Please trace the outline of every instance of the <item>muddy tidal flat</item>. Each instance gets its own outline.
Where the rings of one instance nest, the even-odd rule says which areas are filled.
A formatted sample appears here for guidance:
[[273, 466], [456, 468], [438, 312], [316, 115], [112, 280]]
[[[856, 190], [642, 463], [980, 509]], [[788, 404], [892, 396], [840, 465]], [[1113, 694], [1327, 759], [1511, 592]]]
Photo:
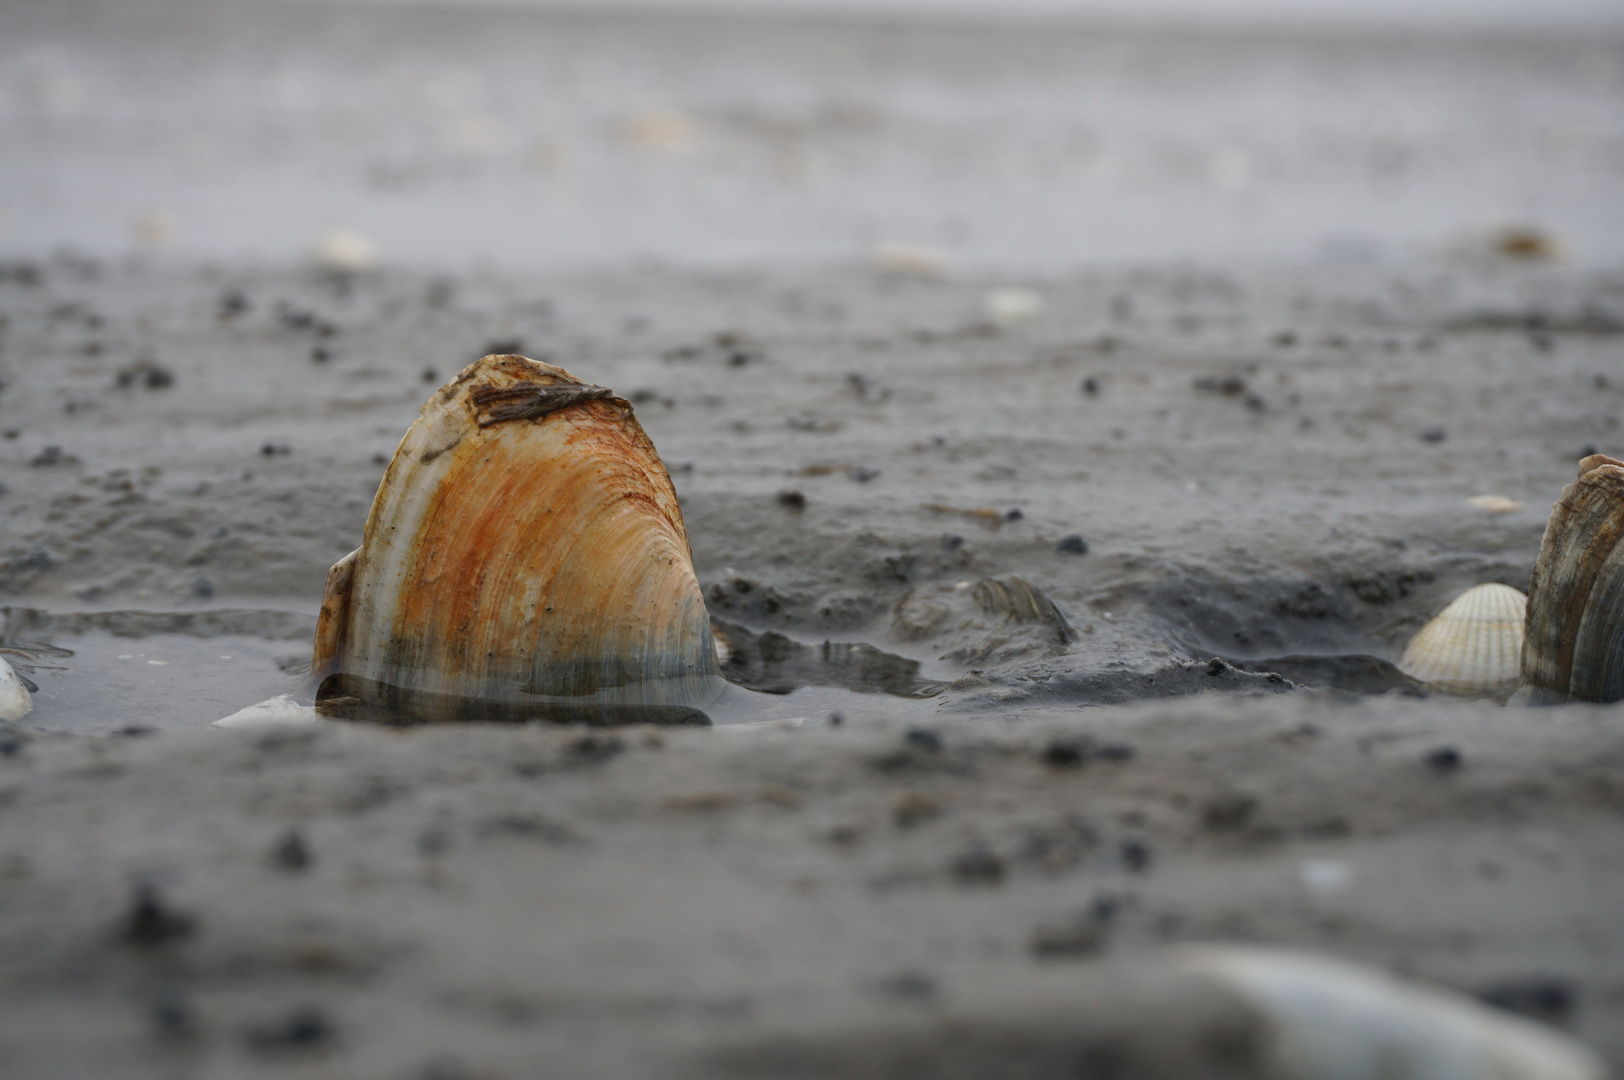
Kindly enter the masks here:
[[[1460, 589], [1486, 580], [1526, 586], [1548, 507], [1586, 446], [1617, 450], [1619, 278], [1516, 268], [1470, 276], [1268, 278], [1169, 268], [1031, 282], [1042, 309], [1000, 319], [992, 282], [909, 277], [857, 266], [804, 273], [432, 276], [170, 269], [48, 260], [9, 270], [4, 289], [7, 642], [72, 652], [40, 659], [34, 712], [6, 732], [0, 767], [3, 1043], [19, 1074], [254, 1075], [295, 1060], [336, 1074], [509, 1076], [596, 1074], [777, 1075], [787, 1059], [810, 1075], [891, 1075], [914, 1068], [991, 1070], [1014, 1039], [1044, 1076], [1107, 1044], [1133, 1075], [1179, 1075], [1205, 1043], [1164, 1045], [1155, 1007], [1119, 1014], [1122, 979], [1150, 978], [1172, 945], [1220, 940], [1306, 947], [1441, 984], [1570, 1031], [1619, 1062], [1624, 742], [1616, 706], [1524, 709], [1431, 696], [1392, 666], [1409, 635]], [[384, 463], [423, 399], [461, 363], [493, 349], [542, 357], [631, 398], [677, 483], [707, 604], [738, 648], [710, 731], [487, 726], [394, 732], [339, 722], [254, 735], [209, 728], [208, 721], [279, 692], [309, 701], [308, 641], [327, 565], [355, 545]], [[1053, 607], [1021, 618], [979, 601], [985, 580], [1026, 582]]]
[[[30, 714], [0, 729], [0, 1072], [9, 1078], [314, 1076], [465, 1080], [529, 1077], [1275, 1077], [1273, 1030], [1233, 988], [1192, 974], [1191, 948], [1222, 944], [1298, 949], [1417, 981], [1579, 1040], [1624, 1074], [1624, 713], [1619, 705], [1520, 708], [1435, 694], [1396, 667], [1411, 636], [1464, 588], [1493, 581], [1526, 590], [1550, 507], [1586, 454], [1624, 455], [1624, 272], [1616, 239], [1621, 55], [1615, 41], [1317, 40], [609, 17], [247, 3], [200, 16], [157, 2], [0, 11], [0, 225], [0, 643], [38, 685]], [[490, 352], [539, 358], [628, 398], [672, 476], [730, 686], [699, 727], [468, 723], [399, 729], [331, 719], [273, 729], [221, 730], [211, 721], [280, 694], [311, 703], [310, 646], [328, 567], [354, 548], [394, 448], [431, 392]], [[335, 222], [359, 233], [313, 261], [310, 244]], [[528, 259], [472, 258], [509, 237]], [[389, 212], [422, 226], [390, 244]]]

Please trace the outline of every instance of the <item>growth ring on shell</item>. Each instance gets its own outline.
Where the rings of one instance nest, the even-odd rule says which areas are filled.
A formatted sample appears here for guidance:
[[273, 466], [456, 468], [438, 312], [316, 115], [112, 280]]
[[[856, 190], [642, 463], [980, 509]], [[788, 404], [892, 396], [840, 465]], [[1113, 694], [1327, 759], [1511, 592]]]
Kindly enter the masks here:
[[1416, 634], [1405, 650], [1398, 665], [1402, 672], [1439, 691], [1469, 696], [1504, 696], [1516, 690], [1524, 633], [1524, 615], [1527, 596], [1504, 584], [1480, 584], [1462, 593]]
[[491, 355], [474, 362], [433, 395], [398, 447], [373, 503], [360, 548], [332, 567], [317, 629], [314, 672], [324, 677], [317, 705], [329, 713], [423, 720], [538, 716], [594, 722], [637, 720], [706, 722], [696, 711], [722, 691], [710, 629], [672, 482], [628, 402], [557, 367], [515, 355]]
[[1624, 462], [1594, 454], [1579, 462], [1579, 477], [1563, 490], [1548, 520], [1530, 586], [1518, 702], [1576, 701], [1611, 702], [1624, 698]]

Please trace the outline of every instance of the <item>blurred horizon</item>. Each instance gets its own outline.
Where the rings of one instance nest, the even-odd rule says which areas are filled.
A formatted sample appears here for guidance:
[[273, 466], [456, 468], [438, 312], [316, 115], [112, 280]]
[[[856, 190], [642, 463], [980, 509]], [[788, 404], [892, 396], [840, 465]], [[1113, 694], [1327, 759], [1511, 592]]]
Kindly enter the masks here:
[[[76, 0], [64, 4], [0, 5], [0, 254], [37, 256], [54, 250], [278, 263], [312, 257], [453, 269], [482, 263], [531, 268], [853, 263], [889, 245], [955, 268], [1043, 274], [1132, 262], [1419, 264], [1482, 255], [1505, 229], [1534, 230], [1547, 260], [1616, 268], [1624, 257], [1624, 36], [1614, 33], [1476, 35], [1500, 4], [1429, 0], [1416, 11], [1477, 11], [1453, 31], [1289, 34], [1144, 32], [1132, 26], [1035, 25], [986, 0], [885, 0], [844, 18], [856, 0], [608, 0], [589, 6], [542, 0]], [[1203, 11], [1226, 18], [1283, 7], [1277, 0], [1149, 0], [1137, 12]], [[1122, 0], [1012, 0], [1023, 12], [1124, 10]], [[1393, 11], [1390, 1], [1315, 0], [1303, 12]], [[729, 6], [763, 18], [689, 18]], [[952, 18], [998, 11], [998, 29]], [[775, 18], [811, 10], [840, 17], [807, 21]], [[1550, 10], [1591, 10], [1590, 0], [1565, 0]]]
[[[1590, 28], [1624, 29], [1624, 4], [1616, 0], [1433, 0], [271, 0], [284, 3], [323, 3], [410, 7], [473, 8], [589, 13], [739, 15], [876, 19], [972, 19], [978, 21], [1050, 21], [1085, 25], [1101, 23], [1121, 27], [1339, 30], [1382, 29], [1550, 30], [1567, 31]], [[222, 4], [243, 0], [213, 0]]]

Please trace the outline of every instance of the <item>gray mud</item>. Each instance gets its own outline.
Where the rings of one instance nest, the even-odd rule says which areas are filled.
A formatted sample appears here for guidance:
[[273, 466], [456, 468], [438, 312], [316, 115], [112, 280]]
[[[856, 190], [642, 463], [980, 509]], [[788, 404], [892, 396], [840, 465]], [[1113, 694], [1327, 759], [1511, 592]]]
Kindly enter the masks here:
[[[1433, 697], [1393, 666], [1413, 631], [1470, 584], [1527, 585], [1549, 507], [1585, 453], [1624, 455], [1624, 254], [1618, 242], [1624, 76], [1617, 39], [1311, 38], [611, 17], [241, 3], [199, 13], [160, 3], [9, 6], [0, 12], [0, 150], [8, 179], [0, 300], [0, 646], [33, 651], [34, 712], [0, 732], [0, 1068], [8, 1077], [336, 1075], [434, 1079], [536, 1076], [1007, 1076], [1258, 1076], [1257, 1017], [1169, 968], [1170, 946], [1217, 941], [1302, 947], [1426, 980], [1577, 1035], [1624, 1069], [1624, 733], [1619, 706], [1519, 709]], [[397, 730], [331, 720], [272, 733], [212, 730], [208, 721], [279, 693], [310, 702], [309, 643], [328, 566], [353, 548], [392, 450], [430, 391], [488, 351], [542, 358], [630, 399], [672, 474], [732, 687], [707, 713], [715, 729], [471, 724]], [[334, 223], [367, 230], [385, 253], [375, 269], [312, 268], [301, 255]], [[875, 266], [869, 248], [892, 239], [947, 248], [932, 256]], [[1533, 220], [1532, 240], [1491, 243], [1494, 227]]]

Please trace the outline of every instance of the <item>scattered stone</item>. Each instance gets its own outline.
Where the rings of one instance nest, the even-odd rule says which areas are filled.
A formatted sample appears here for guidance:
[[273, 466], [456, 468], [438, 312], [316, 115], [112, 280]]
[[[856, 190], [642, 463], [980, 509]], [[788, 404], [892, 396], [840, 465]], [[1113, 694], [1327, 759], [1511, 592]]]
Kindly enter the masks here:
[[1086, 376], [1081, 383], [1081, 389], [1084, 394], [1091, 396], [1096, 396], [1100, 393], [1101, 385], [1099, 379], [1094, 376]]
[[779, 492], [777, 496], [778, 503], [788, 509], [800, 512], [806, 508], [807, 502], [805, 495], [797, 490], [785, 490]]
[[942, 739], [938, 733], [924, 728], [910, 728], [904, 736], [904, 742], [909, 748], [928, 752], [937, 753], [941, 751], [943, 747]]
[[277, 443], [267, 442], [261, 445], [260, 452], [262, 455], [267, 457], [283, 455], [287, 455], [291, 453], [291, 446], [286, 443]]
[[1423, 441], [1432, 444], [1437, 444], [1441, 443], [1447, 439], [1448, 433], [1446, 429], [1442, 427], [1433, 427], [1421, 431], [1418, 436]]
[[322, 1049], [336, 1041], [337, 1030], [319, 1007], [308, 1006], [295, 1009], [279, 1020], [250, 1028], [245, 1035], [245, 1042], [250, 1050], [264, 1054], [274, 1054]]
[[1441, 746], [1428, 751], [1424, 758], [1424, 764], [1435, 773], [1444, 774], [1458, 770], [1464, 763], [1463, 756], [1457, 748], [1450, 746]]
[[296, 829], [289, 829], [271, 850], [270, 859], [273, 865], [280, 869], [291, 872], [301, 872], [310, 868], [314, 863], [314, 859], [301, 833]]
[[31, 461], [30, 465], [47, 467], [62, 464], [68, 459], [60, 445], [46, 445]]
[[1133, 873], [1142, 873], [1148, 870], [1153, 860], [1153, 853], [1150, 847], [1142, 841], [1136, 840], [1128, 840], [1121, 843], [1119, 849], [1120, 857], [1125, 868]]
[[136, 887], [126, 916], [122, 936], [125, 941], [135, 946], [152, 947], [190, 937], [196, 931], [197, 921], [194, 916], [171, 909], [163, 901], [156, 887], [146, 882]]
[[1044, 924], [1035, 928], [1029, 943], [1029, 950], [1034, 957], [1041, 960], [1062, 959], [1077, 959], [1098, 955], [1103, 945], [1105, 936], [1102, 924], [1091, 917], [1084, 917], [1061, 923]]
[[1088, 553], [1089, 547], [1084, 537], [1080, 534], [1067, 534], [1056, 544], [1056, 551], [1063, 554], [1084, 555]]
[[965, 542], [963, 536], [956, 534], [945, 534], [940, 538], [940, 543], [943, 550], [947, 552], [955, 552], [962, 548]]
[[1047, 745], [1041, 754], [1044, 764], [1056, 769], [1080, 769], [1088, 760], [1092, 752], [1090, 744], [1085, 740], [1054, 740]]
[[862, 466], [858, 466], [851, 469], [848, 474], [850, 478], [860, 483], [866, 483], [875, 479], [881, 475], [881, 470]]
[[1012, 522], [1024, 519], [1024, 512], [1019, 508], [1012, 508], [1005, 512], [1004, 519], [1007, 522]]
[[311, 349], [310, 358], [313, 363], [324, 364], [332, 359], [332, 353], [326, 346], [316, 346]]
[[1200, 392], [1217, 394], [1226, 397], [1240, 397], [1247, 392], [1247, 382], [1237, 374], [1225, 376], [1201, 376], [1193, 380], [1193, 387]]
[[919, 1001], [928, 1000], [935, 997], [938, 992], [936, 980], [927, 974], [916, 972], [904, 972], [879, 982], [875, 987], [883, 993], [907, 1000]]
[[941, 803], [937, 799], [915, 792], [906, 792], [897, 798], [893, 810], [893, 818], [896, 825], [901, 828], [911, 828], [937, 818], [942, 812]]
[[437, 369], [431, 367], [427, 367], [423, 369], [420, 377], [422, 381], [428, 384], [434, 384], [438, 382], [440, 378]]
[[1258, 802], [1254, 797], [1240, 793], [1226, 793], [1214, 797], [1206, 802], [1202, 809], [1202, 823], [1209, 832], [1226, 833], [1239, 831], [1252, 819], [1258, 807]]
[[951, 868], [955, 881], [961, 885], [978, 886], [999, 885], [1005, 876], [1005, 862], [988, 848], [978, 845], [954, 857]]

